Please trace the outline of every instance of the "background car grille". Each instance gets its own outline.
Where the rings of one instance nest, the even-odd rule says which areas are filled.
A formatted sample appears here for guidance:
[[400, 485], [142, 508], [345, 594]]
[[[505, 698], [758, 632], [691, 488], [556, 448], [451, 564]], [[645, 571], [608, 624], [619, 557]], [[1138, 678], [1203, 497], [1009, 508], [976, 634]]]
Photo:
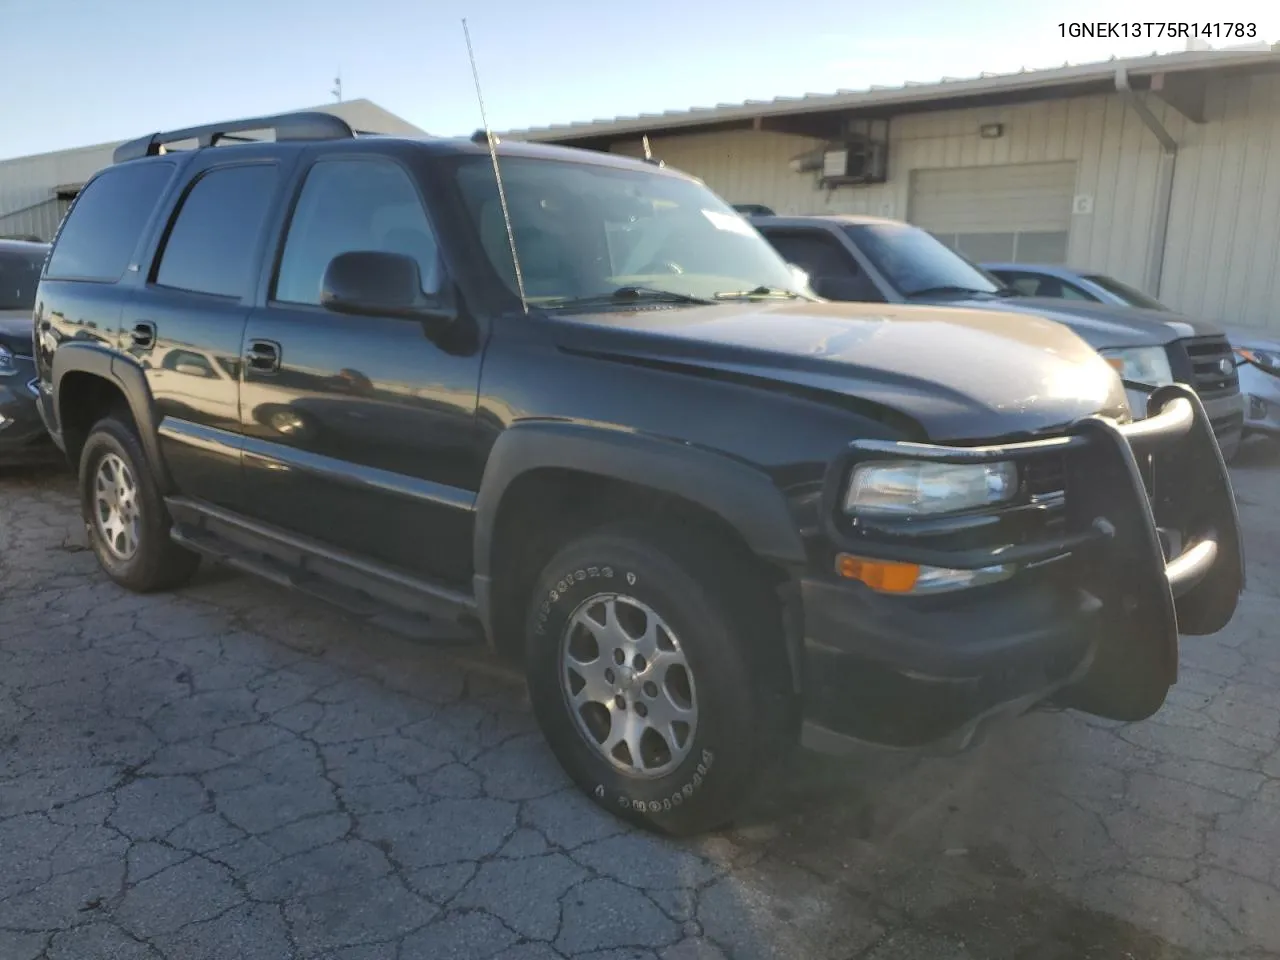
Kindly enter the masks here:
[[[1179, 340], [1170, 347], [1182, 355], [1176, 359], [1183, 361], [1175, 365], [1183, 368], [1189, 381], [1203, 398], [1210, 398], [1238, 392], [1238, 374], [1235, 367], [1233, 352], [1227, 339], [1221, 336]], [[1224, 359], [1229, 365], [1229, 372], [1223, 374], [1222, 365]]]

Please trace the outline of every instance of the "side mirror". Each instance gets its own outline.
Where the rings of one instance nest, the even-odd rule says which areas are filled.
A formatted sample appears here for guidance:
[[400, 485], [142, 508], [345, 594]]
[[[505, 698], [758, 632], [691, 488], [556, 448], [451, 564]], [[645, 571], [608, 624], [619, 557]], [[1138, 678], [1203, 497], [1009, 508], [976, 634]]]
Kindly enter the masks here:
[[821, 298], [836, 301], [879, 302], [883, 300], [865, 276], [833, 276], [829, 275], [812, 278], [812, 288]]
[[451, 321], [456, 317], [454, 311], [424, 294], [421, 288], [421, 279], [417, 261], [407, 255], [383, 251], [351, 251], [334, 256], [326, 269], [322, 279], [320, 302], [327, 309], [346, 314], [394, 317], [424, 321]]

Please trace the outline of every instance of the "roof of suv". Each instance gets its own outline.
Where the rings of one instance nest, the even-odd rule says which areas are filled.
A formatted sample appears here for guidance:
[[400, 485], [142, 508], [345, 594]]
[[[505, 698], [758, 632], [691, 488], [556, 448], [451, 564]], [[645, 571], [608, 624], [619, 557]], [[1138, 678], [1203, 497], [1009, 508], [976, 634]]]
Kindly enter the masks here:
[[[190, 150], [174, 150], [161, 155], [171, 159], [206, 150], [300, 150], [324, 145], [333, 149], [377, 149], [374, 145], [391, 143], [400, 146], [406, 146], [437, 156], [462, 155], [489, 155], [488, 144], [482, 139], [465, 138], [409, 137], [374, 134], [348, 139], [339, 138], [327, 139], [265, 141], [221, 145]], [[495, 147], [499, 157], [557, 160], [652, 172], [692, 180], [697, 179], [681, 171], [633, 157], [572, 147], [500, 139]], [[138, 157], [142, 161], [155, 160], [160, 156]]]
[[756, 216], [750, 217], [751, 222], [765, 225], [789, 223], [793, 221], [802, 223], [823, 222], [832, 226], [851, 225], [903, 225], [902, 221], [884, 217], [852, 214], [837, 214], [805, 215], [797, 214], [793, 215]]

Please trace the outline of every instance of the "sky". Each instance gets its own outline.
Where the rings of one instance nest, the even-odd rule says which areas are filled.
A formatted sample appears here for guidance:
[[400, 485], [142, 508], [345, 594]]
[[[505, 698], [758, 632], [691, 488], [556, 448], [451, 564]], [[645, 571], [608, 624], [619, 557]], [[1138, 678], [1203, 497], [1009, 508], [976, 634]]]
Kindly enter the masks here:
[[0, 158], [82, 146], [233, 117], [279, 112], [330, 102], [334, 76], [340, 71], [345, 99], [367, 98], [435, 135], [468, 134], [481, 125], [460, 20], [468, 18], [491, 126], [498, 130], [707, 105], [1017, 70], [1184, 49], [1185, 40], [1083, 39], [1062, 36], [1063, 21], [1201, 21], [1208, 15], [1257, 25], [1260, 40], [1280, 42], [1280, 1], [1232, 0], [1217, 4], [1179, 0], [1019, 0], [733, 0], [212, 0], [0, 0]]

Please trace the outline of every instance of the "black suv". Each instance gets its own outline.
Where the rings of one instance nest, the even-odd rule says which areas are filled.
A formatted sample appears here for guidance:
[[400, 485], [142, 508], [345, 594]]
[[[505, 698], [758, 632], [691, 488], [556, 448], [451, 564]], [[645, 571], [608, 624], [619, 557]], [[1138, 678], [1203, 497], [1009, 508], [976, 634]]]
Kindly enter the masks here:
[[[581, 788], [610, 810], [674, 833], [723, 823], [767, 763], [794, 740], [834, 750], [859, 743], [964, 746], [989, 719], [1049, 701], [1129, 720], [1157, 711], [1177, 673], [1178, 633], [1210, 634], [1228, 623], [1242, 587], [1243, 565], [1230, 482], [1199, 398], [1183, 385], [1155, 390], [1148, 419], [1131, 424], [1119, 375], [1064, 326], [980, 310], [826, 303], [797, 288], [795, 275], [747, 221], [691, 177], [643, 161], [548, 146], [463, 140], [362, 137], [328, 115], [289, 115], [155, 135], [119, 148], [115, 164], [87, 183], [59, 232], [38, 291], [35, 331], [43, 417], [78, 471], [91, 546], [111, 579], [138, 591], [177, 586], [206, 555], [437, 643], [483, 642], [524, 662], [535, 713], [556, 755]], [[234, 142], [251, 129], [274, 129], [273, 142]]]
[[41, 268], [50, 249], [47, 243], [0, 239], [0, 468], [10, 464], [56, 455], [37, 410], [31, 320]]

